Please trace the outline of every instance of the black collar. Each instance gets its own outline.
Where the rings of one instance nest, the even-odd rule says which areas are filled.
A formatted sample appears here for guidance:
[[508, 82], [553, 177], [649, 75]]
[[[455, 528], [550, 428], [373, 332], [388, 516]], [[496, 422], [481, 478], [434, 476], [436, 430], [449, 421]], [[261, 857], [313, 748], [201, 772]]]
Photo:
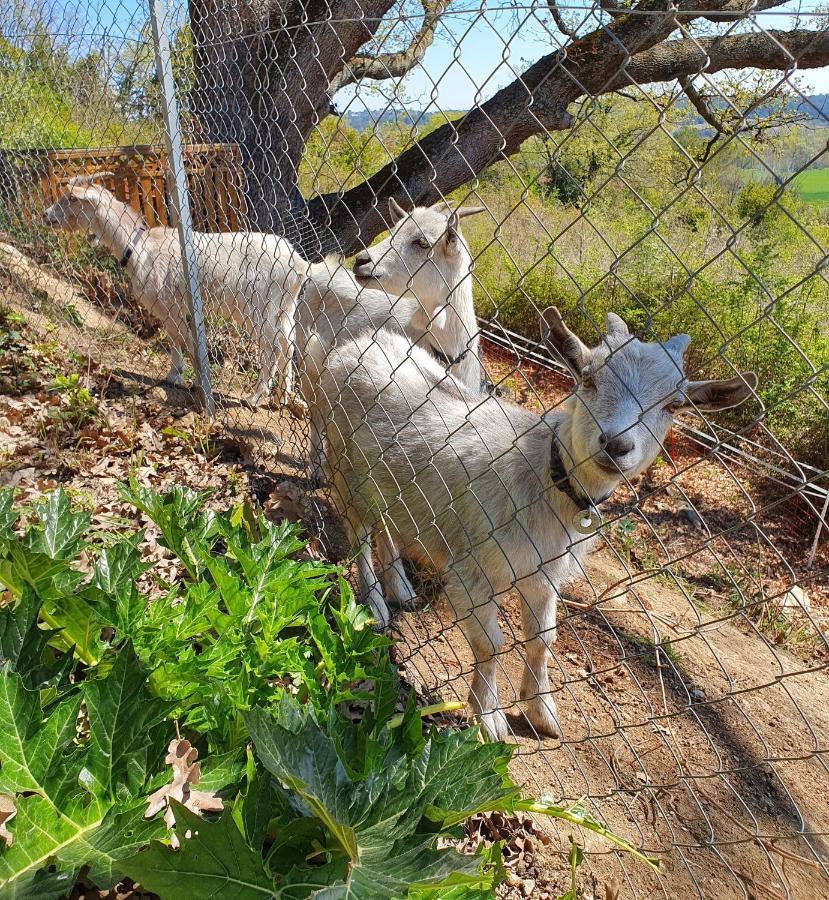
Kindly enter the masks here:
[[470, 351], [469, 347], [463, 350], [460, 354], [453, 358], [448, 357], [448, 356], [430, 342], [429, 345], [429, 349], [434, 356], [443, 364], [446, 369], [450, 368], [461, 361]]
[[148, 229], [147, 225], [142, 223], [136, 229], [132, 234], [128, 242], [124, 252], [119, 261], [119, 263], [122, 268], [126, 266], [133, 253], [136, 248], [136, 243], [140, 236], [145, 233]]
[[584, 494], [575, 490], [564, 465], [559, 447], [558, 429], [554, 429], [552, 435], [550, 457], [550, 473], [553, 485], [558, 490], [565, 494], [580, 510], [585, 511], [596, 508], [607, 500], [612, 495], [612, 491], [600, 498], [595, 500]]

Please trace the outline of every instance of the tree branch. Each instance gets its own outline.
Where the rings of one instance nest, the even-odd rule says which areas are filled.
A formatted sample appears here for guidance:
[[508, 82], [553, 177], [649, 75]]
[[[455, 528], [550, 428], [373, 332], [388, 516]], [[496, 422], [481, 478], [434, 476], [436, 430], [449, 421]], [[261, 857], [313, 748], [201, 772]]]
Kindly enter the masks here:
[[442, 16], [450, 4], [452, 0], [421, 0], [424, 16], [421, 26], [405, 49], [396, 52], [374, 55], [358, 54], [349, 60], [344, 67], [331, 81], [328, 91], [329, 97], [333, 97], [340, 89], [364, 79], [383, 80], [396, 77], [401, 77], [421, 62], [427, 50], [433, 42], [436, 29]]
[[728, 35], [721, 37], [702, 38], [667, 41], [633, 56], [623, 71], [608, 83], [607, 90], [618, 90], [635, 84], [639, 85], [676, 80], [703, 72], [713, 74], [728, 69], [755, 68], [759, 69], [787, 71], [795, 66], [799, 69], [818, 68], [829, 64], [829, 33], [802, 29], [787, 32], [775, 30], [764, 32]]
[[547, 0], [547, 4], [551, 15], [556, 26], [562, 34], [569, 38], [573, 39], [577, 39], [577, 30], [569, 26], [564, 19], [562, 14], [557, 4], [556, 0]]
[[640, 7], [648, 16], [624, 16], [569, 44], [566, 53], [557, 51], [539, 60], [513, 82], [457, 121], [448, 123], [430, 133], [371, 178], [346, 192], [314, 197], [307, 205], [312, 220], [325, 225], [346, 254], [368, 242], [386, 227], [381, 211], [392, 196], [404, 205], [431, 203], [467, 182], [492, 163], [516, 152], [526, 138], [544, 131], [567, 130], [573, 121], [566, 107], [581, 96], [599, 96], [635, 85], [667, 82], [695, 74], [754, 67], [764, 69], [815, 68], [829, 64], [829, 33], [804, 30], [760, 32], [709, 38], [667, 40], [680, 24], [726, 7], [720, 0], [682, 0], [672, 9], [661, 0], [642, 0]]
[[728, 133], [728, 129], [723, 122], [719, 120], [708, 104], [707, 100], [693, 85], [690, 77], [686, 75], [682, 75], [678, 79], [680, 85], [683, 91], [702, 119], [710, 125], [715, 131], [717, 137], [724, 133]]

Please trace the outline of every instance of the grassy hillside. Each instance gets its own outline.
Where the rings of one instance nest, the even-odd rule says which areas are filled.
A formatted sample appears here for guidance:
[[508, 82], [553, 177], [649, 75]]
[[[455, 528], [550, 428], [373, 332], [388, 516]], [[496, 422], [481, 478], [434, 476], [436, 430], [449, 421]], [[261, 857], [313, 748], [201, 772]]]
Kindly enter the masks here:
[[800, 173], [793, 182], [795, 188], [800, 197], [804, 202], [820, 204], [829, 204], [829, 167], [820, 169], [810, 169]]

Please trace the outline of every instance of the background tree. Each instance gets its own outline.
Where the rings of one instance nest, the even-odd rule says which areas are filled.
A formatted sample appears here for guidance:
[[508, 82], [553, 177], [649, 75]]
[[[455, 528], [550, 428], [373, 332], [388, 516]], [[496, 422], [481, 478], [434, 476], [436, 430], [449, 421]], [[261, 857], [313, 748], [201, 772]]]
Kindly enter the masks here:
[[[418, 27], [412, 26], [413, 0], [346, 0], [333, 4], [328, 0], [189, 0], [195, 66], [192, 105], [204, 139], [240, 143], [247, 165], [249, 211], [253, 226], [290, 232], [311, 255], [339, 247], [349, 253], [385, 228], [384, 211], [391, 195], [405, 205], [432, 202], [469, 181], [493, 162], [515, 153], [531, 135], [570, 129], [574, 120], [568, 108], [578, 100], [642, 86], [676, 83], [696, 107], [710, 112], [704, 87], [697, 87], [698, 76], [745, 69], [789, 71], [829, 64], [829, 36], [823, 26], [762, 31], [741, 25], [750, 15], [784, 6], [782, 0], [641, 0], [627, 7], [602, 0], [590, 13], [564, 14], [553, 4], [549, 7], [562, 41], [512, 81], [464, 116], [424, 136], [364, 182], [348, 190], [302, 199], [297, 188], [297, 169], [311, 130], [329, 114], [336, 91], [359, 80], [398, 77], [420, 63], [451, 0], [421, 0]], [[390, 53], [378, 50], [392, 31], [399, 43]], [[730, 123], [712, 114], [726, 133]]]

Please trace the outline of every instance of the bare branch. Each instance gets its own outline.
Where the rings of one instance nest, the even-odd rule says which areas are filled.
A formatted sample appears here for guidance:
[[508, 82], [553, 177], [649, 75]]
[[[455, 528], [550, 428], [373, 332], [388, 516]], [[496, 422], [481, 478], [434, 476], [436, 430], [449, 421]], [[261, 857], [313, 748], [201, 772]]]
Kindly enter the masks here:
[[559, 31], [567, 37], [573, 39], [577, 39], [577, 30], [569, 26], [564, 19], [562, 14], [555, 0], [547, 0], [549, 10], [555, 24]]
[[693, 85], [690, 76], [683, 75], [678, 78], [679, 83], [688, 99], [697, 111], [704, 121], [708, 123], [715, 131], [717, 137], [724, 133], [730, 133], [724, 122], [720, 121], [710, 107], [707, 98], [702, 95]]
[[383, 80], [390, 78], [401, 77], [421, 62], [427, 50], [432, 44], [437, 26], [442, 16], [450, 4], [452, 0], [421, 0], [424, 15], [422, 24], [405, 49], [395, 52], [375, 55], [357, 54], [348, 61], [343, 68], [332, 80], [329, 86], [328, 95], [332, 97], [343, 88], [364, 79]]

